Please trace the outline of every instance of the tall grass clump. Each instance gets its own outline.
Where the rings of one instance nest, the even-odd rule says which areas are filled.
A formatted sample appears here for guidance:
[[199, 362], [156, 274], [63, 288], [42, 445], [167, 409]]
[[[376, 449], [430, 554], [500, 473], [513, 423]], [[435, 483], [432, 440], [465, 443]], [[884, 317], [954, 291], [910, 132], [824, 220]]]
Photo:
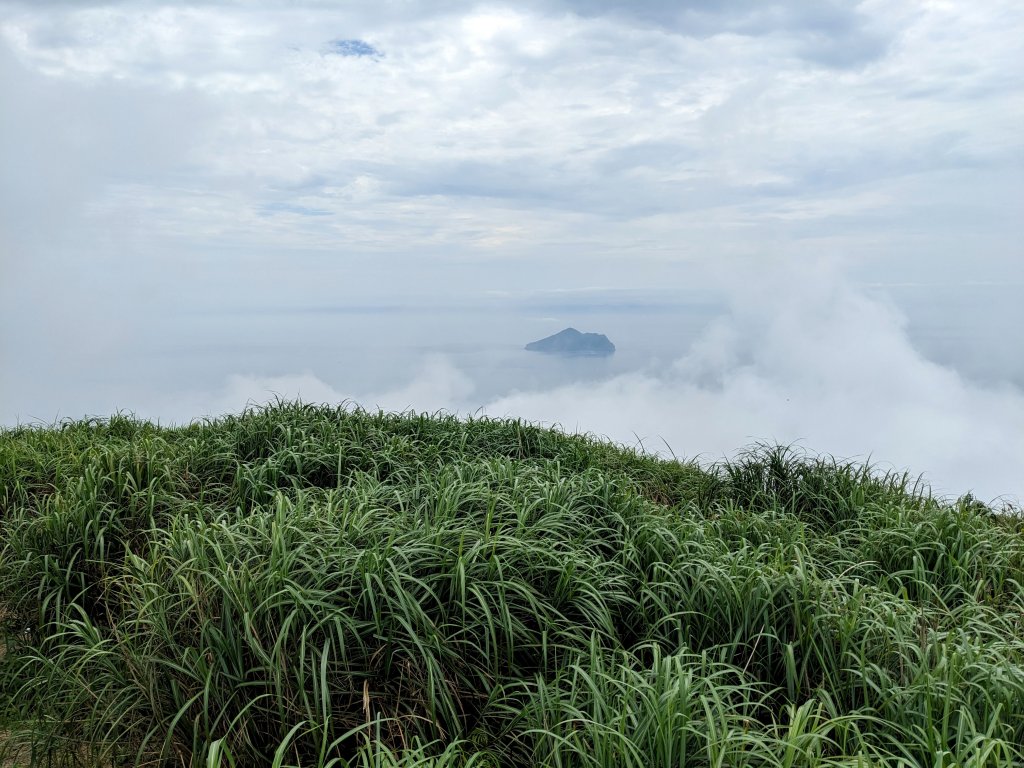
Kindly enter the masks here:
[[311, 766], [416, 768], [546, 766], [1024, 766], [1024, 531], [1019, 511], [935, 499], [909, 478], [767, 445], [712, 467], [662, 459], [519, 422], [280, 403], [219, 419], [164, 429], [126, 416], [0, 431], [0, 764], [54, 766]]

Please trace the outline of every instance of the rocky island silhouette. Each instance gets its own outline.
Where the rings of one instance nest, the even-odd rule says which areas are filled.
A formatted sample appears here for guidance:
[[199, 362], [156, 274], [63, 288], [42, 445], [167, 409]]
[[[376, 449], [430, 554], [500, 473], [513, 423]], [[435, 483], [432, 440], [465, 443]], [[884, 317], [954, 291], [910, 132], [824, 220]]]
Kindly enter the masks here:
[[525, 347], [526, 350], [566, 356], [606, 356], [615, 353], [615, 346], [604, 334], [592, 333], [583, 333], [574, 328], [570, 327], [555, 334], [539, 340], [528, 343]]

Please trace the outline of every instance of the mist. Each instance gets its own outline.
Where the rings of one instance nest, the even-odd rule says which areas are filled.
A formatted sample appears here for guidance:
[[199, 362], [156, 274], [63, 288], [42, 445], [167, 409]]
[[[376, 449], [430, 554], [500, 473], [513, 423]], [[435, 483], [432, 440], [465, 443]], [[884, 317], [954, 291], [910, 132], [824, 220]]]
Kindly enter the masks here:
[[[993, 365], [979, 373], [976, 354], [964, 371], [926, 355], [912, 337], [907, 313], [890, 297], [854, 283], [841, 270], [823, 268], [759, 273], [747, 288], [735, 288], [693, 312], [600, 314], [566, 305], [560, 318], [530, 314], [457, 313], [443, 344], [388, 347], [378, 336], [373, 358], [350, 351], [345, 358], [355, 367], [372, 359], [374, 374], [384, 374], [387, 382], [312, 358], [305, 369], [267, 373], [239, 370], [225, 377], [216, 388], [151, 407], [150, 415], [176, 418], [233, 411], [281, 398], [400, 411], [444, 412], [525, 419], [574, 433], [584, 433], [668, 457], [714, 462], [761, 442], [785, 444], [845, 460], [868, 461], [880, 472], [894, 471], [922, 479], [939, 497], [970, 493], [987, 501], [1018, 503], [1024, 495], [1024, 393], [1018, 381], [999, 374], [997, 352], [990, 355]], [[612, 359], [553, 358], [522, 350], [522, 344], [562, 324], [608, 333], [619, 348]], [[924, 336], [934, 345], [941, 329]], [[404, 322], [415, 325], [415, 316], [403, 315]]]

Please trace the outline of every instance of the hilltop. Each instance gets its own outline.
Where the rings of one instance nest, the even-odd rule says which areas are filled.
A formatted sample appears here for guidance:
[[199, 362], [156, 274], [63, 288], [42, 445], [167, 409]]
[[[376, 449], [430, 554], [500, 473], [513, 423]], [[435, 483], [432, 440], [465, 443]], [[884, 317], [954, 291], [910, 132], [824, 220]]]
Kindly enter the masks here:
[[124, 416], [0, 431], [0, 737], [7, 741], [1, 764], [130, 765], [448, 768], [755, 766], [1008, 766], [1024, 762], [1024, 539], [1020, 515], [998, 513], [972, 499], [937, 501], [906, 477], [768, 445], [712, 466], [663, 460], [584, 436], [573, 436], [516, 421], [387, 413], [285, 403], [171, 429]]

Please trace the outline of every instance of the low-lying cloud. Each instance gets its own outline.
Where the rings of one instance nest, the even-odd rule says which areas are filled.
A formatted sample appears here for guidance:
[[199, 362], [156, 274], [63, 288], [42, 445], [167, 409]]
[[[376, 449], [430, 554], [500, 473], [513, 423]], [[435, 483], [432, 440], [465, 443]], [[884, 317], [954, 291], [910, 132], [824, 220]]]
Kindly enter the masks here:
[[836, 277], [796, 278], [779, 274], [773, 282], [767, 278], [753, 282], [759, 287], [733, 292], [730, 312], [711, 324], [686, 354], [666, 369], [637, 371], [594, 383], [576, 382], [541, 391], [514, 391], [482, 403], [474, 397], [474, 381], [445, 358], [431, 357], [405, 386], [379, 393], [341, 392], [311, 374], [270, 378], [234, 376], [216, 402], [219, 409], [232, 409], [278, 396], [336, 403], [346, 400], [391, 410], [478, 412], [557, 425], [568, 432], [585, 432], [660, 453], [713, 461], [759, 441], [790, 443], [841, 458], [870, 459], [881, 468], [923, 474], [938, 495], [957, 495], [970, 491], [980, 498], [1019, 501], [1024, 494], [1024, 393], [1010, 383], [984, 386], [926, 358], [911, 342], [899, 310]]

